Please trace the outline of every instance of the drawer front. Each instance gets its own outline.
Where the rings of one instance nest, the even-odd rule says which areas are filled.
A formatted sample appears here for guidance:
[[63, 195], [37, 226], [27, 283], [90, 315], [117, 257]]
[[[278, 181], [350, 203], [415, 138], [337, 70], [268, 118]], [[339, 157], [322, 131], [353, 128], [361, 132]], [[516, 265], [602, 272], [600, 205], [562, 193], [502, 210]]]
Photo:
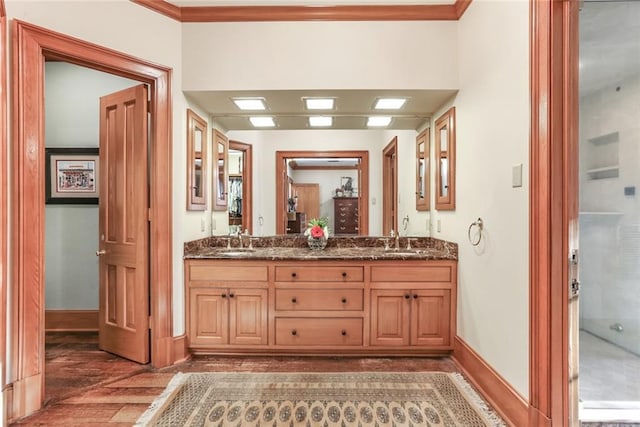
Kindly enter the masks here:
[[277, 266], [275, 269], [275, 280], [278, 282], [359, 282], [363, 281], [364, 273], [362, 266], [298, 266]]
[[190, 264], [189, 281], [268, 281], [267, 266], [249, 266], [238, 264], [229, 266], [205, 264]]
[[450, 282], [452, 278], [451, 266], [407, 266], [396, 265], [392, 266], [371, 266], [371, 282]]
[[275, 318], [276, 338], [276, 345], [287, 346], [357, 346], [363, 344], [363, 318]]
[[363, 310], [363, 289], [324, 289], [320, 290], [310, 289], [276, 289], [275, 294], [275, 306], [276, 310], [337, 310]]

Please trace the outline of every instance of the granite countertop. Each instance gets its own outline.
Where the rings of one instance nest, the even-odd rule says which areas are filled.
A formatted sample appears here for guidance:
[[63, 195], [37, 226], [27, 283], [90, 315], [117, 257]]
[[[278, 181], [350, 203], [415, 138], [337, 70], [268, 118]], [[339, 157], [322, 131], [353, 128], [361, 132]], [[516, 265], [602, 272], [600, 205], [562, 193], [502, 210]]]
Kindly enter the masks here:
[[327, 246], [324, 250], [310, 250], [307, 244], [305, 236], [284, 236], [251, 237], [252, 249], [247, 249], [249, 237], [244, 237], [243, 247], [241, 250], [239, 237], [215, 236], [184, 243], [184, 259], [232, 259], [255, 260], [433, 260], [457, 260], [458, 255], [457, 244], [427, 237], [411, 237], [411, 249], [407, 250], [407, 237], [399, 237], [399, 250], [394, 250], [394, 244], [393, 239], [389, 238], [390, 250], [385, 250], [381, 237], [330, 237]]

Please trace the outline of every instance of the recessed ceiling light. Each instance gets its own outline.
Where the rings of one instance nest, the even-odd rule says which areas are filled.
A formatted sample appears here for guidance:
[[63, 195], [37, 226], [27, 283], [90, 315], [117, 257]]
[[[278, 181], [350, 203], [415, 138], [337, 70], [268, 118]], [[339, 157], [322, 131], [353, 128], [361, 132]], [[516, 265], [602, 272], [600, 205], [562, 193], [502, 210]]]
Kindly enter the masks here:
[[309, 118], [309, 125], [312, 127], [328, 127], [332, 126], [333, 121], [333, 117], [329, 116], [312, 116], [310, 117]]
[[304, 98], [305, 103], [307, 110], [330, 110], [334, 109], [335, 102], [335, 98]]
[[374, 109], [379, 110], [396, 110], [402, 108], [406, 102], [407, 98], [378, 98], [374, 106]]
[[244, 110], [266, 110], [266, 105], [263, 98], [232, 98], [233, 101], [239, 109]]
[[368, 118], [367, 125], [369, 127], [385, 127], [389, 125], [392, 119], [391, 117], [387, 116], [373, 116]]
[[255, 117], [250, 117], [249, 119], [253, 126], [256, 127], [275, 127], [275, 122], [273, 118], [274, 117], [264, 116], [259, 116]]

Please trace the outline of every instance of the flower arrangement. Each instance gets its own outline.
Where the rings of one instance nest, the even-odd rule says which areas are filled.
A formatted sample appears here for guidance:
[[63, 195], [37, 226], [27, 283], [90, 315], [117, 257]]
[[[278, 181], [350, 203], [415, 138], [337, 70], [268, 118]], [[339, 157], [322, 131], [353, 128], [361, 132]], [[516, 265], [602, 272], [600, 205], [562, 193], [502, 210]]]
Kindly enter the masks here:
[[309, 221], [308, 228], [306, 229], [304, 234], [313, 238], [320, 238], [324, 237], [329, 238], [328, 222], [328, 218], [323, 217], [321, 218], [313, 218]]
[[310, 248], [316, 250], [321, 250], [326, 246], [329, 235], [328, 222], [328, 218], [324, 217], [322, 218], [314, 218], [309, 221], [308, 228], [305, 230], [304, 235], [307, 236], [307, 241]]

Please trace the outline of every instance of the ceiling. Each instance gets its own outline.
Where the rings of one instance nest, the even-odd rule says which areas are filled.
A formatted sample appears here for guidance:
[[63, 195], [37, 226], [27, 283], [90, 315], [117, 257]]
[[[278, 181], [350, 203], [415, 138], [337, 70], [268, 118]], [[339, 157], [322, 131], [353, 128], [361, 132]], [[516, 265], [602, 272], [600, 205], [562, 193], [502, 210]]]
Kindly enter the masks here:
[[[367, 129], [366, 123], [367, 117], [372, 115], [385, 116], [392, 116], [391, 124], [384, 129], [403, 130], [417, 130], [448, 100], [456, 94], [456, 90], [295, 90], [263, 91], [186, 91], [185, 95], [209, 114], [213, 120], [226, 130], [256, 130], [249, 121], [248, 116], [274, 116], [277, 125], [275, 129], [284, 130], [310, 129], [308, 122], [308, 116], [331, 116], [335, 118], [331, 129]], [[231, 100], [236, 97], [240, 98], [253, 97], [265, 98], [267, 111], [255, 112], [241, 111]], [[304, 97], [335, 97], [335, 109], [330, 111], [307, 111], [303, 101]], [[392, 111], [380, 111], [372, 109], [378, 97], [395, 97], [408, 98], [402, 110]]]
[[640, 6], [640, 2], [636, 1], [587, 1], [583, 3], [579, 16], [580, 36], [580, 95], [586, 95], [604, 87], [616, 84], [622, 80], [640, 72]]

